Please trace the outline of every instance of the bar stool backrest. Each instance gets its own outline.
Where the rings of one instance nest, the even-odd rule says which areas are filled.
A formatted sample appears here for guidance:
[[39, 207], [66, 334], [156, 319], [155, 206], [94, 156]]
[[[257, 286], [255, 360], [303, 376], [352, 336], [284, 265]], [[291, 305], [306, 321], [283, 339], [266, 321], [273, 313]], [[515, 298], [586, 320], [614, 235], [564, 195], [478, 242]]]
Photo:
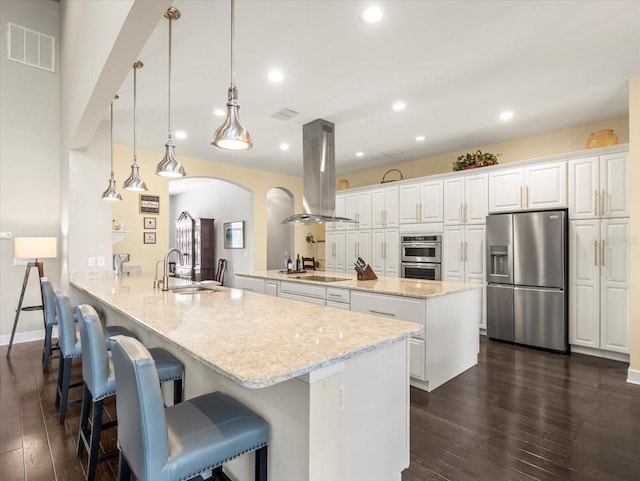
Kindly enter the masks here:
[[44, 311], [45, 323], [52, 326], [58, 324], [58, 320], [55, 297], [53, 288], [51, 283], [45, 276], [40, 279], [42, 295], [44, 306]]
[[82, 371], [84, 383], [89, 390], [93, 397], [94, 402], [114, 393], [107, 392], [107, 388], [110, 371], [110, 366], [105, 336], [101, 321], [98, 314], [92, 306], [85, 304], [77, 305], [77, 314], [80, 331], [82, 351]]
[[72, 357], [76, 357], [82, 353], [77, 352], [78, 339], [71, 305], [68, 296], [62, 291], [55, 291], [55, 295], [58, 312], [58, 342], [63, 356], [67, 358]]
[[112, 355], [116, 376], [116, 397], [118, 421], [118, 446], [124, 454], [132, 469], [141, 480], [167, 481], [171, 478], [168, 469], [169, 446], [167, 438], [165, 412], [157, 371], [154, 361], [147, 349], [136, 339], [125, 336], [114, 336], [112, 344]]

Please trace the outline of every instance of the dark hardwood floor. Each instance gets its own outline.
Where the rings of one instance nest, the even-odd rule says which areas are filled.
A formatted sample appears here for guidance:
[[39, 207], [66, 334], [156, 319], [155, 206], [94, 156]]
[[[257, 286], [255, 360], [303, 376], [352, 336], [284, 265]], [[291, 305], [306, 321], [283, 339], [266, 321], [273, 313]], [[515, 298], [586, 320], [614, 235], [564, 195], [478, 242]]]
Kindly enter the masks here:
[[[411, 467], [403, 473], [403, 481], [503, 481], [562, 480], [601, 481], [640, 480], [640, 387], [625, 383], [627, 364], [576, 354], [564, 356], [494, 342], [482, 339], [479, 365], [431, 393], [411, 389]], [[40, 366], [41, 342], [14, 345], [10, 359], [5, 358], [6, 347], [0, 348], [0, 481], [83, 481], [86, 458], [78, 459], [74, 455], [80, 406], [70, 406], [65, 424], [59, 425], [54, 402], [57, 361], [52, 362], [50, 371], [43, 373]], [[97, 480], [115, 480], [115, 461], [100, 465]], [[104, 448], [109, 450], [115, 447], [115, 431], [104, 439]], [[115, 404], [109, 402], [106, 411], [108, 416], [115, 414]], [[80, 362], [74, 368], [74, 379], [81, 379]]]

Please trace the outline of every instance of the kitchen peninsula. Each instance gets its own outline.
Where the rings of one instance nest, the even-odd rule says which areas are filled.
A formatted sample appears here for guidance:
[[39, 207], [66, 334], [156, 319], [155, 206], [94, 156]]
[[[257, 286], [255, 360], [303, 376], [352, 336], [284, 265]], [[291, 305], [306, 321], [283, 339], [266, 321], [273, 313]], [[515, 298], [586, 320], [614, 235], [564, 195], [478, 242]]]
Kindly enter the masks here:
[[[270, 297], [242, 290], [219, 287], [203, 290], [199, 288], [173, 289], [165, 292], [153, 288], [153, 278], [147, 275], [115, 276], [111, 273], [73, 274], [70, 282], [72, 302], [94, 304], [106, 324], [122, 324], [129, 328], [148, 346], [161, 346], [170, 351], [185, 364], [185, 393], [187, 398], [214, 390], [220, 390], [237, 398], [266, 419], [270, 425], [269, 456], [269, 478], [280, 481], [319, 480], [401, 480], [401, 471], [409, 465], [409, 338], [420, 334], [422, 327], [412, 323]], [[234, 479], [252, 479], [253, 457], [243, 456], [225, 465]], [[176, 288], [190, 283], [175, 278]]]
[[397, 278], [393, 277], [380, 277], [374, 280], [360, 281], [352, 274], [312, 271], [302, 274], [289, 274], [285, 271], [271, 270], [236, 275], [235, 282], [236, 287], [265, 294], [335, 307], [353, 311], [419, 323], [424, 329], [410, 339], [410, 365], [411, 385], [430, 391], [477, 364], [479, 348], [479, 326], [482, 314], [482, 285]]

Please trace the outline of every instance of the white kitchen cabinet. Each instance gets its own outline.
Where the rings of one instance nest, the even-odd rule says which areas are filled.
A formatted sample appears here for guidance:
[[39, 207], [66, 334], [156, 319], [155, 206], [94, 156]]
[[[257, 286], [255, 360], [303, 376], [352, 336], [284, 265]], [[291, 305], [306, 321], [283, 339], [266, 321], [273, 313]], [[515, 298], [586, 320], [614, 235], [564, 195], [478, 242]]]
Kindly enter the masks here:
[[395, 277], [399, 277], [399, 233], [398, 229], [378, 229], [371, 231], [371, 254], [369, 262], [376, 275], [382, 276]]
[[345, 193], [345, 216], [356, 221], [356, 223], [346, 223], [346, 230], [362, 228], [364, 229], [371, 228], [371, 191], [367, 190], [367, 191]]
[[624, 353], [629, 353], [628, 325], [629, 320], [629, 240], [627, 219], [615, 219], [603, 220], [571, 220], [569, 246], [570, 259], [569, 294], [569, 328], [570, 344]]
[[625, 217], [629, 217], [628, 152], [624, 152], [598, 157], [591, 157], [569, 161], [569, 217], [573, 220], [579, 219]]
[[234, 288], [265, 294], [265, 279], [261, 278], [235, 275]]
[[345, 272], [345, 231], [329, 231], [325, 233], [325, 247], [326, 269], [327, 271], [340, 272]]
[[[334, 217], [345, 217], [346, 210], [345, 201], [345, 194], [336, 194], [335, 201], [335, 210]], [[345, 230], [345, 222], [328, 222], [325, 226], [325, 231]]]
[[567, 166], [566, 162], [549, 163], [530, 165], [526, 167], [501, 170], [489, 174], [489, 212], [502, 212], [520, 210], [533, 210], [559, 208], [567, 207]]
[[327, 287], [326, 292], [326, 305], [330, 307], [336, 307], [341, 309], [350, 310], [350, 290], [346, 289]]
[[271, 296], [278, 297], [279, 293], [280, 282], [278, 281], [272, 280], [268, 279], [270, 280], [266, 280], [266, 289], [265, 293]]
[[477, 174], [466, 176], [458, 176], [450, 178], [444, 180], [444, 214], [443, 216], [445, 225], [471, 224], [485, 224], [488, 213], [488, 174]]
[[302, 301], [321, 305], [325, 305], [326, 297], [326, 288], [318, 285], [283, 281], [280, 284], [280, 297], [290, 299]]
[[[461, 282], [484, 285], [485, 281], [486, 252], [485, 243], [485, 224], [463, 226], [461, 225], [445, 226], [444, 230], [442, 251], [443, 255], [442, 262], [443, 271], [442, 280], [452, 282]], [[482, 316], [479, 327], [486, 330], [486, 313], [484, 307], [486, 303], [486, 289], [483, 289], [482, 302]]]
[[433, 222], [443, 222], [443, 180], [435, 180], [412, 184], [407, 184], [400, 186], [399, 193], [399, 224]]
[[398, 186], [390, 186], [386, 187], [374, 188], [371, 193], [372, 195], [372, 215], [371, 224], [372, 228], [398, 227], [399, 223], [398, 214], [398, 201], [399, 191]]
[[346, 231], [345, 236], [346, 242], [345, 251], [346, 255], [345, 262], [345, 266], [346, 272], [351, 272], [353, 268], [353, 265], [357, 257], [361, 257], [367, 262], [371, 256], [371, 230], [353, 230], [351, 231]]

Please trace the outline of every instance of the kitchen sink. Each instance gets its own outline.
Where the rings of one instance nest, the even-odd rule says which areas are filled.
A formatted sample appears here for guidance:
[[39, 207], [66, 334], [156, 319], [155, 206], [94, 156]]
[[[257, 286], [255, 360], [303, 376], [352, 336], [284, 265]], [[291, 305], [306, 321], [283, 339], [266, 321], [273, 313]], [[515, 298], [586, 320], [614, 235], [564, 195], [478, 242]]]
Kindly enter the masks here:
[[210, 293], [220, 292], [219, 290], [205, 287], [201, 286], [179, 286], [168, 289], [172, 292], [178, 294], [192, 294], [207, 293], [212, 292]]

